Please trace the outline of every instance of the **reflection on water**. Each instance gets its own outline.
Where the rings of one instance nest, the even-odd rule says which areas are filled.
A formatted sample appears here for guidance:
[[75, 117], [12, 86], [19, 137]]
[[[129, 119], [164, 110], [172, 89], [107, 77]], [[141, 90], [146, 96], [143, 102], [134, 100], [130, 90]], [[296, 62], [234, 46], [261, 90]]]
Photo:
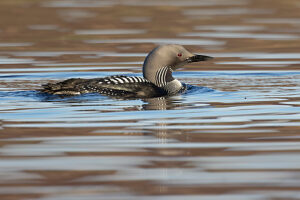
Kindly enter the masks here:
[[0, 43], [0, 47], [20, 47], [31, 46], [34, 44], [32, 43]]
[[241, 0], [237, 1], [229, 0], [224, 1], [222, 0], [211, 0], [207, 2], [192, 0], [183, 1], [179, 0], [162, 0], [164, 1], [159, 0], [147, 1], [133, 0], [129, 0], [117, 1], [119, 0], [102, 1], [100, 2], [96, 0], [66, 0], [62, 1], [50, 1], [43, 4], [43, 6], [50, 7], [71, 8], [84, 7], [100, 7], [115, 6], [119, 5], [136, 6], [170, 6], [168, 5], [177, 6], [189, 7], [192, 6], [206, 6], [227, 5], [244, 5], [248, 3], [248, 0]]
[[214, 45], [212, 46], [219, 45], [223, 45], [224, 43], [224, 42], [209, 40], [191, 39], [187, 39], [175, 38], [177, 39], [167, 38], [158, 39], [154, 38], [149, 38], [145, 39], [124, 39], [104, 40], [87, 40], [84, 42], [96, 44], [99, 43], [114, 43], [116, 42], [121, 44], [124, 43], [144, 43], [163, 44], [172, 44], [174, 43], [182, 45]]
[[247, 19], [248, 22], [253, 23], [257, 23], [262, 24], [260, 23], [267, 24], [299, 24], [300, 22], [299, 20], [300, 18], [268, 18], [270, 19], [263, 18], [259, 19], [261, 18], [254, 18], [252, 19]]
[[75, 31], [75, 34], [82, 35], [114, 35], [131, 34], [142, 34], [147, 32], [145, 30], [141, 30], [135, 29], [137, 30], [129, 29], [127, 30], [123, 29], [116, 29], [114, 30], [79, 30]]
[[196, 25], [195, 30], [210, 30], [223, 32], [232, 31], [254, 31], [263, 30], [266, 29], [262, 26], [248, 26], [242, 25], [244, 26], [224, 25], [214, 25], [216, 26], [210, 25], [206, 25], [208, 26], [197, 26]]
[[4, 57], [0, 57], [0, 63], [1, 65], [16, 64], [29, 64], [34, 63], [34, 60], [32, 59], [20, 59], [12, 58]]
[[183, 13], [185, 15], [194, 16], [198, 16], [198, 15], [203, 16], [207, 16], [224, 15], [233, 15], [252, 14], [272, 14], [273, 12], [272, 10], [266, 9], [256, 9], [238, 8], [227, 8], [225, 9], [196, 9], [184, 10]]
[[56, 25], [31, 25], [27, 27], [30, 29], [35, 30], [58, 30], [58, 26]]
[[185, 33], [181, 35], [184, 36], [201, 36], [205, 37], [222, 38], [236, 38], [234, 39], [243, 38], [264, 39], [265, 40], [292, 40], [299, 39], [299, 36], [290, 34], [263, 34], [245, 33], [226, 32], [215, 33], [209, 32], [203, 32], [199, 33], [195, 32], [197, 33]]
[[[0, 141], [4, 145], [0, 149], [1, 163], [0, 184], [16, 184], [31, 181], [30, 187], [18, 186], [20, 194], [42, 194], [47, 196], [37, 199], [57, 199], [74, 198], [73, 193], [74, 188], [68, 185], [76, 183], [83, 194], [79, 198], [104, 199], [120, 199], [114, 195], [124, 193], [128, 198], [132, 197], [126, 190], [140, 191], [142, 186], [152, 189], [151, 194], [165, 194], [164, 198], [180, 198], [171, 195], [179, 191], [194, 190], [195, 198], [206, 198], [206, 195], [199, 195], [196, 191], [202, 191], [202, 188], [213, 187], [225, 191], [236, 190], [239, 194], [227, 195], [231, 199], [244, 197], [252, 199], [251, 195], [239, 190], [261, 191], [260, 200], [270, 196], [269, 189], [298, 187], [299, 181], [290, 174], [297, 174], [299, 167], [298, 151], [300, 150], [299, 136], [295, 131], [300, 125], [300, 111], [296, 100], [299, 96], [299, 72], [248, 72], [244, 71], [226, 72], [194, 72], [178, 72], [179, 79], [186, 79], [190, 82], [210, 85], [210, 87], [191, 86], [187, 93], [175, 97], [138, 100], [117, 100], [94, 94], [62, 98], [40, 94], [35, 91], [21, 91], [8, 87], [0, 93], [1, 105], [2, 130], [7, 134]], [[57, 175], [66, 176], [63, 186], [38, 186], [33, 182], [45, 183], [58, 181]], [[287, 193], [282, 192], [272, 193], [275, 197], [297, 197], [298, 192]], [[151, 195], [146, 190], [137, 199], [150, 199]], [[213, 199], [228, 198], [211, 192], [207, 194]], [[3, 78], [13, 83], [22, 79], [9, 77]], [[240, 91], [219, 91], [220, 86], [231, 89]], [[104, 187], [103, 192], [92, 187], [96, 184]], [[10, 194], [10, 187], [6, 188], [0, 194]], [[78, 71], [77, 76], [85, 77], [85, 73]], [[125, 187], [120, 182], [125, 182], [129, 185]], [[159, 188], [152, 182], [159, 183]], [[20, 133], [14, 131], [22, 129]], [[160, 187], [168, 189], [162, 191]], [[76, 131], [72, 128], [77, 127]]]
[[264, 67], [270, 66], [274, 66], [283, 67], [295, 64], [300, 64], [300, 61], [234, 61], [230, 62], [221, 62], [218, 64], [233, 65], [239, 65], [256, 66], [266, 66]]
[[[65, 200], [69, 199], [112, 200], [188, 199], [229, 200], [300, 199], [299, 185], [300, 117], [300, 98], [299, 5], [298, 1], [279, 1], [227, 0], [198, 1], [160, 0], [149, 1], [133, 0], [118, 1], [78, 0], [36, 1], [0, 1], [2, 23], [0, 37], [0, 199], [21, 200]], [[188, 65], [185, 69], [174, 73], [175, 77], [190, 86], [185, 94], [161, 98], [126, 100], [110, 98], [96, 94], [62, 97], [40, 93], [41, 84], [72, 78], [93, 78], [121, 74], [141, 76], [143, 59], [156, 44], [175, 43], [184, 45], [192, 52], [216, 57], [213, 61]]]

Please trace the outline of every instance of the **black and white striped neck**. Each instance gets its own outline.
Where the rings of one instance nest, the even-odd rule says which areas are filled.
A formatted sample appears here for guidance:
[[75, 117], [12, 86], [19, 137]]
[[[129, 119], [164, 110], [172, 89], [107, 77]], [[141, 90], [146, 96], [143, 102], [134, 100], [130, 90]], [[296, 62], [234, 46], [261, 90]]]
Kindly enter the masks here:
[[165, 66], [157, 71], [155, 75], [155, 85], [164, 89], [169, 94], [174, 94], [180, 91], [183, 87], [182, 83], [173, 77], [172, 74], [173, 71], [171, 67], [167, 66]]

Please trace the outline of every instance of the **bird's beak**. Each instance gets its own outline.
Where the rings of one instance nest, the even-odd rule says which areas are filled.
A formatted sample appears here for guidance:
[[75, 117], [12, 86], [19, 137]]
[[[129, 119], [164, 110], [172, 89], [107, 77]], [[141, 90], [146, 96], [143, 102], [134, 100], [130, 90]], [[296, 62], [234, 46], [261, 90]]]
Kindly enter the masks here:
[[186, 59], [188, 60], [186, 60], [188, 63], [197, 62], [209, 60], [214, 58], [213, 57], [202, 55], [196, 55], [192, 56]]
[[178, 69], [182, 67], [186, 64], [196, 62], [204, 61], [208, 60], [213, 59], [213, 57], [202, 55], [196, 55], [190, 54], [193, 56], [189, 57], [182, 62], [181, 62], [171, 68], [174, 70]]

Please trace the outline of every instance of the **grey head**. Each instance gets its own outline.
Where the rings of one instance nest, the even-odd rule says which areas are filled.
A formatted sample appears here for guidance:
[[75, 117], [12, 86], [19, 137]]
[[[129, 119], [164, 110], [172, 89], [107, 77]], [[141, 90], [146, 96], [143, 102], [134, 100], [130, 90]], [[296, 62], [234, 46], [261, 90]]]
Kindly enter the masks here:
[[172, 72], [179, 68], [184, 66], [186, 64], [194, 62], [204, 61], [212, 58], [212, 57], [201, 55], [197, 55], [193, 54], [186, 50], [183, 46], [179, 45], [172, 44], [170, 45], [162, 45], [157, 47], [150, 52], [146, 58], [143, 65], [143, 76], [148, 80], [157, 86], [165, 89], [169, 94], [173, 94], [178, 92], [182, 88], [182, 84], [176, 79], [172, 76]]

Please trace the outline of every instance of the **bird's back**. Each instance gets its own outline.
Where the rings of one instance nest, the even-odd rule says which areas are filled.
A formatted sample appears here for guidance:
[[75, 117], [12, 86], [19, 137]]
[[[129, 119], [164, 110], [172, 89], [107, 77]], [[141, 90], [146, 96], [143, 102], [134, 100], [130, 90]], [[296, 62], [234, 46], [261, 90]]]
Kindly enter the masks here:
[[145, 79], [140, 77], [120, 76], [110, 76], [108, 77], [91, 79], [87, 79], [75, 78], [52, 84], [53, 83], [49, 83], [43, 86], [42, 92], [58, 95], [78, 95], [88, 93], [99, 93], [104, 95], [117, 97], [124, 98], [149, 98], [162, 96], [167, 95], [166, 91], [156, 86], [152, 83]]

